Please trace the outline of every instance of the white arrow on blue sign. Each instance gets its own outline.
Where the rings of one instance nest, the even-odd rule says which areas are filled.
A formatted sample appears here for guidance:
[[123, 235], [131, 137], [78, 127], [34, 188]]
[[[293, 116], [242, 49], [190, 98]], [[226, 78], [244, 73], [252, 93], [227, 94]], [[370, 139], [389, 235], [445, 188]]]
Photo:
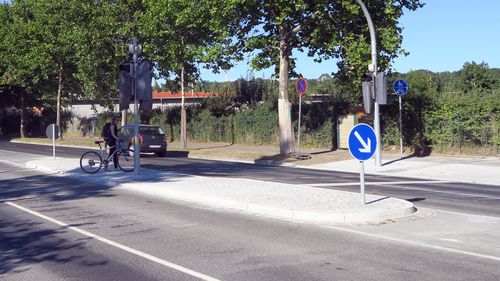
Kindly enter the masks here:
[[393, 86], [393, 90], [397, 95], [402, 96], [408, 91], [408, 85], [406, 81], [404, 80], [398, 80], [394, 82]]
[[375, 132], [372, 127], [364, 123], [360, 123], [352, 128], [349, 134], [348, 139], [348, 144], [349, 150], [352, 156], [357, 159], [361, 161], [367, 160], [371, 158], [374, 154], [376, 149], [377, 144]]

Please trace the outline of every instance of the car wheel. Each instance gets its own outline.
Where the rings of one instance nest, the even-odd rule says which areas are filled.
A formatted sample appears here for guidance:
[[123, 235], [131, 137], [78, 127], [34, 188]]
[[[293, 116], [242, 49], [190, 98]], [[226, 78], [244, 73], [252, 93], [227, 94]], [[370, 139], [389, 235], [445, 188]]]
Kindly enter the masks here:
[[157, 156], [160, 157], [165, 157], [166, 155], [166, 151], [164, 150], [157, 152]]

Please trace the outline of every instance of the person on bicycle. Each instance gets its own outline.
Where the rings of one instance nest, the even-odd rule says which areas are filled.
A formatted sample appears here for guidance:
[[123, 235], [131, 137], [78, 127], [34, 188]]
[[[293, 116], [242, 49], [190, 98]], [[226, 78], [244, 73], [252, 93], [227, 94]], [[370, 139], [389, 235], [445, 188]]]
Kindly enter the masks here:
[[[112, 154], [116, 151], [116, 145], [119, 140], [118, 135], [117, 137], [118, 131], [118, 126], [117, 128], [118, 121], [118, 117], [116, 116], [112, 116], [112, 120], [109, 126], [106, 126], [106, 129], [109, 130], [106, 135], [105, 139], [104, 139], [108, 147], [110, 147], [109, 153]], [[118, 155], [116, 152], [113, 156], [113, 161], [115, 169], [118, 169]]]

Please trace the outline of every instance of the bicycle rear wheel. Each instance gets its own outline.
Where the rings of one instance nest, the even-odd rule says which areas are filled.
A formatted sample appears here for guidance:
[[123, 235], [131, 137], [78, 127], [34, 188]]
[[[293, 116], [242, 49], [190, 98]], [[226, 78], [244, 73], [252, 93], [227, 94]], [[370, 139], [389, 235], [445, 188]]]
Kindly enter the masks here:
[[101, 169], [102, 165], [102, 157], [96, 152], [94, 151], [90, 151], [83, 154], [80, 159], [80, 166], [83, 171], [87, 173], [92, 174], [97, 172]]
[[122, 171], [127, 172], [132, 172], [134, 169], [134, 162], [133, 151], [134, 150], [124, 149], [118, 153], [118, 166]]

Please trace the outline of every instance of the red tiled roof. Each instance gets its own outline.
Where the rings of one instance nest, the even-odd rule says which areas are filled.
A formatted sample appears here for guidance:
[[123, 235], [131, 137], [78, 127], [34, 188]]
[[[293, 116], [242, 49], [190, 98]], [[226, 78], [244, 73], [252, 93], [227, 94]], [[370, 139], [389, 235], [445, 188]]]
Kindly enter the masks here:
[[[192, 92], [189, 91], [185, 92], [185, 98], [192, 98], [190, 97], [196, 98], [200, 98], [200, 97], [204, 98], [209, 97], [222, 96], [223, 94], [215, 92]], [[153, 99], [158, 99], [181, 98], [182, 96], [181, 92], [159, 92], [153, 91], [152, 96], [153, 94]], [[234, 96], [234, 94], [231, 95]]]

